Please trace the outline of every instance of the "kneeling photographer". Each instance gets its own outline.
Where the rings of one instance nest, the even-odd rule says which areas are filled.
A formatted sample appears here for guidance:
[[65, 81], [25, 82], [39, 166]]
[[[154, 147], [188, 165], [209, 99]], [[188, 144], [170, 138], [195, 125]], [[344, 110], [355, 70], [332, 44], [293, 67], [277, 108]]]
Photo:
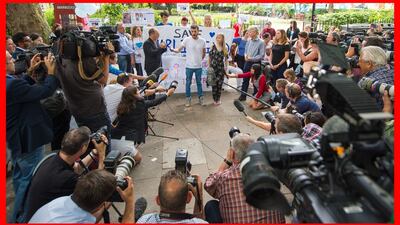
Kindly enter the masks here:
[[145, 100], [140, 94], [139, 88], [135, 86], [131, 86], [124, 89], [122, 93], [122, 97], [120, 102], [117, 108], [117, 117], [114, 123], [115, 127], [113, 127], [111, 136], [115, 139], [119, 139], [125, 135], [126, 140], [133, 140], [137, 144], [145, 143], [145, 139], [146, 133], [148, 126], [148, 108], [158, 105], [165, 101], [167, 98], [173, 94], [176, 88], [176, 82], [173, 81], [166, 94], [162, 94], [158, 95], [155, 99], [149, 100]]
[[264, 115], [268, 122], [265, 122], [256, 120], [249, 116], [246, 116], [246, 119], [251, 123], [265, 130], [271, 134], [295, 133], [302, 134], [302, 125], [300, 119], [295, 115], [286, 113], [278, 114], [275, 118], [275, 116], [272, 112], [268, 112]]
[[246, 134], [242, 134], [239, 130], [235, 130], [231, 141], [232, 146], [228, 151], [227, 155], [217, 171], [213, 173], [206, 179], [204, 187], [207, 192], [213, 197], [217, 199], [209, 201], [205, 206], [205, 212], [206, 220], [211, 223], [285, 223], [285, 218], [281, 212], [274, 210], [264, 210], [258, 209], [248, 204], [243, 193], [243, 189], [242, 176], [240, 172], [240, 161], [246, 153], [249, 146], [254, 143], [254, 139]]
[[[203, 216], [203, 209], [202, 211], [203, 204], [202, 183], [200, 177], [192, 174], [191, 177], [195, 178], [195, 183], [188, 184], [187, 175], [179, 170], [171, 170], [164, 174], [161, 178], [156, 199], [156, 203], [160, 206], [160, 213], [153, 213], [142, 216], [136, 223], [208, 223], [201, 219]], [[195, 203], [193, 211], [193, 214], [186, 214], [186, 204], [190, 203], [193, 195], [195, 199]]]
[[72, 195], [60, 197], [53, 200], [42, 207], [34, 214], [29, 223], [98, 223], [102, 217], [103, 213], [109, 205], [107, 202], [116, 189], [125, 203], [125, 211], [121, 223], [134, 223], [135, 212], [134, 207], [134, 188], [132, 180], [130, 177], [126, 177], [127, 183], [127, 187], [123, 191], [118, 187], [114, 175], [105, 170], [94, 170], [85, 175], [77, 181], [77, 183]]
[[70, 130], [63, 138], [61, 150], [56, 154], [50, 156], [43, 161], [38, 166], [31, 182], [27, 197], [25, 204], [24, 217], [23, 221], [27, 222], [40, 207], [59, 197], [72, 194], [80, 176], [84, 168], [90, 165], [94, 160], [98, 161], [98, 168], [100, 169], [104, 168], [105, 151], [106, 147], [107, 139], [104, 135], [100, 136], [101, 140], [98, 144], [94, 139], [91, 140], [95, 147], [86, 157], [81, 160], [79, 159], [86, 152], [90, 142], [91, 131], [86, 127], [82, 127]]

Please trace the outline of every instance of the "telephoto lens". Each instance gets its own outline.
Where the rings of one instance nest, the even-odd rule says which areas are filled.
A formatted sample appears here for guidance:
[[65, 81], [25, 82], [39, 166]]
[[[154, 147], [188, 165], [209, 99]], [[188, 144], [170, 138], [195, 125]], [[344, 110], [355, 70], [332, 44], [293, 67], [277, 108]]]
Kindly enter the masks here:
[[123, 190], [129, 185], [125, 179], [125, 177], [129, 175], [130, 172], [135, 164], [135, 161], [131, 155], [126, 155], [121, 158], [120, 162], [116, 168], [115, 176], [117, 180], [117, 185]]
[[265, 115], [266, 120], [271, 123], [275, 123], [276, 118], [275, 117], [274, 113], [270, 111], [267, 111]]

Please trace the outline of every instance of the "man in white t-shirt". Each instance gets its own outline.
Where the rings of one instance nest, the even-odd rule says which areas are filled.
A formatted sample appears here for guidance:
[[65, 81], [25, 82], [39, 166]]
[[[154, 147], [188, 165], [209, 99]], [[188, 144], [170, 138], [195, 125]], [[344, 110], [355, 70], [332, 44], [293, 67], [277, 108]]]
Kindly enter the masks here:
[[197, 87], [197, 91], [200, 105], [204, 105], [203, 97], [203, 93], [201, 79], [202, 70], [201, 66], [203, 58], [204, 58], [206, 53], [205, 46], [205, 40], [199, 36], [199, 27], [196, 25], [191, 25], [190, 29], [191, 33], [191, 37], [187, 37], [183, 40], [182, 44], [179, 48], [175, 49], [170, 49], [174, 52], [178, 53], [184, 48], [186, 48], [186, 98], [187, 100], [185, 106], [188, 107], [191, 105], [191, 84], [193, 73], [195, 74]]

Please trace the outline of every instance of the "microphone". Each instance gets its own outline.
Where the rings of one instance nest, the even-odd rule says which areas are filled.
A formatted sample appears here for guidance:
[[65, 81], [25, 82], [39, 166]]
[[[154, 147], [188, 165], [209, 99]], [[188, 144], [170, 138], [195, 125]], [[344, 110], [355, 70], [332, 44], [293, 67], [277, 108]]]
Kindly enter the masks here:
[[161, 82], [163, 81], [168, 77], [168, 73], [165, 73], [160, 79], [159, 84], [163, 83]]
[[158, 79], [156, 75], [152, 74], [150, 75], [142, 81], [141, 86], [142, 87], [146, 85], [147, 85], [148, 81], [157, 82]]
[[157, 78], [156, 79], [152, 81], [156, 82], [158, 81], [160, 76], [164, 71], [165, 70], [161, 67], [158, 68], [154, 71], [152, 72], [150, 76], [153, 75]]
[[142, 93], [147, 89], [151, 87], [154, 83], [152, 80], [149, 80], [145, 83], [144, 88], [143, 87], [140, 91], [140, 93]]
[[244, 113], [245, 116], [247, 116], [246, 112], [244, 111], [244, 107], [242, 103], [237, 99], [235, 101], [234, 99], [234, 104], [238, 111]]

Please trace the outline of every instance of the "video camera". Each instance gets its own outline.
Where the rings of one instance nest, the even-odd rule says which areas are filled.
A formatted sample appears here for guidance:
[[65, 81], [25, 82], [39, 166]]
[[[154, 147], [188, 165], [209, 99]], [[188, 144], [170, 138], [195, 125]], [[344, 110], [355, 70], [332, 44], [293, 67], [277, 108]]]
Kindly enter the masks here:
[[196, 187], [197, 185], [197, 181], [195, 177], [190, 175], [191, 168], [192, 166], [189, 160], [188, 159], [188, 151], [185, 149], [179, 149], [176, 151], [175, 160], [175, 170], [179, 171], [186, 175], [187, 183], [193, 185], [191, 186]]
[[[62, 58], [77, 60], [81, 58], [97, 57], [101, 55], [101, 51], [102, 52], [107, 55], [120, 51], [119, 37], [113, 27], [109, 26], [99, 27], [99, 30], [89, 31], [72, 30], [62, 35], [60, 43], [61, 47], [60, 53]], [[115, 51], [110, 50], [107, 45], [110, 41], [113, 46]]]
[[[41, 54], [40, 55], [41, 60], [44, 60], [44, 57], [48, 55], [48, 53], [52, 53], [52, 46], [37, 46], [35, 47], [29, 51], [24, 51], [17, 55], [15, 63], [15, 74], [18, 75], [27, 72], [27, 71], [30, 66], [31, 59], [37, 54]], [[37, 77], [42, 77], [46, 75], [47, 71], [47, 70], [43, 64], [39, 65], [37, 69], [33, 72], [39, 76]]]
[[289, 134], [260, 137], [257, 142], [250, 146], [247, 153], [241, 161], [241, 170], [246, 200], [250, 205], [262, 209], [270, 209], [281, 210], [287, 213], [289, 208], [287, 201], [280, 191], [280, 181], [284, 183], [294, 195], [293, 206], [296, 211], [299, 222], [316, 223], [330, 223], [389, 222], [393, 215], [393, 192], [394, 176], [393, 152], [382, 138], [384, 127], [384, 119], [391, 118], [389, 114], [379, 112], [373, 99], [358, 87], [352, 80], [335, 73], [323, 73], [314, 86], [328, 111], [338, 115], [340, 119], [334, 117], [331, 122], [324, 125], [324, 130], [321, 140], [321, 148], [317, 149], [303, 139], [297, 134]]

